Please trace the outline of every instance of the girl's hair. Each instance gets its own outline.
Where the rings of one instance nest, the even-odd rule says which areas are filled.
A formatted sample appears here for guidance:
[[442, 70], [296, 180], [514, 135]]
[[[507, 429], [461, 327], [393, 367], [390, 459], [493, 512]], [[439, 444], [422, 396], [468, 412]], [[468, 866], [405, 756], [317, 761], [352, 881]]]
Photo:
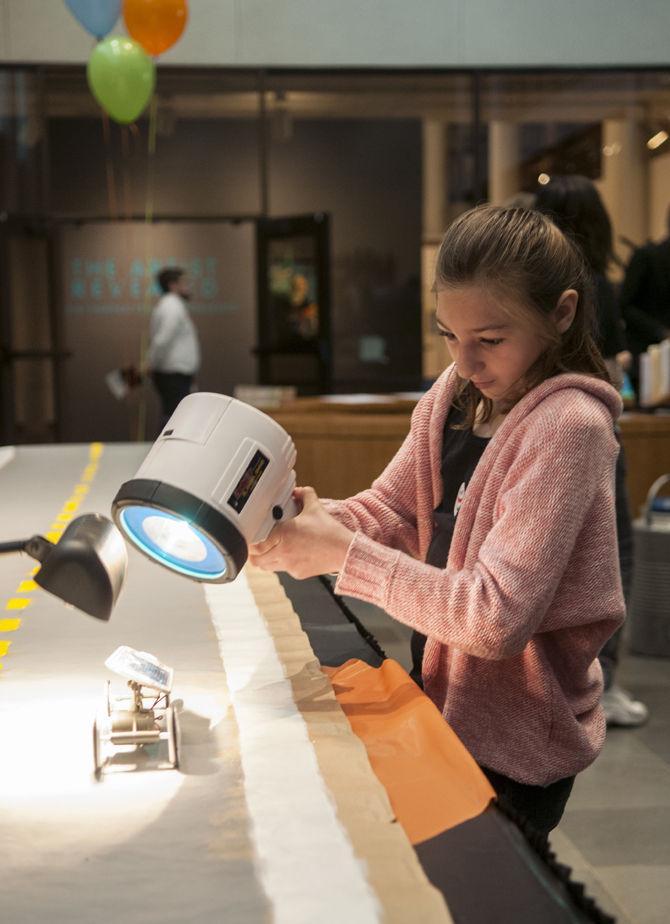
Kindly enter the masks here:
[[537, 187], [535, 207], [552, 219], [565, 234], [574, 239], [581, 250], [588, 265], [595, 273], [604, 274], [612, 257], [613, 244], [612, 239], [612, 228], [609, 216], [596, 187], [588, 178], [580, 175], [553, 176], [546, 185]]
[[[508, 313], [536, 329], [546, 339], [547, 347], [526, 374], [523, 385], [526, 392], [551, 376], [566, 372], [579, 372], [609, 381], [607, 370], [594, 340], [595, 312], [592, 277], [577, 246], [562, 233], [552, 221], [538, 211], [483, 205], [462, 214], [446, 231], [437, 256], [434, 288], [436, 292], [446, 288], [475, 285], [495, 293]], [[459, 405], [466, 411], [466, 426], [473, 426], [480, 403], [482, 422], [493, 416], [493, 403], [471, 383], [464, 381], [459, 394]], [[577, 290], [578, 300], [574, 320], [566, 332], [558, 334], [550, 315], [566, 289]]]

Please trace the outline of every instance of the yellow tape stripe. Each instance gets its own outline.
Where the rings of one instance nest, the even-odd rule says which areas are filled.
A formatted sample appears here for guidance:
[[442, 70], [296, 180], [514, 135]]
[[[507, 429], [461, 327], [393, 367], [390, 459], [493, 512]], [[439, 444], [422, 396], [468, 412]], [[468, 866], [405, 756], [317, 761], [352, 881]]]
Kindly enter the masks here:
[[82, 482], [88, 482], [92, 481], [97, 471], [97, 464], [87, 465], [82, 474]]
[[16, 631], [20, 627], [22, 620], [19, 618], [0, 618], [0, 632], [9, 632]]
[[[83, 498], [90, 490], [89, 484], [93, 479], [98, 469], [98, 462], [104, 450], [104, 444], [97, 442], [89, 445], [89, 460], [81, 474], [70, 496], [65, 502], [55, 521], [51, 525], [50, 531], [44, 534], [50, 542], [57, 543], [70, 520], [79, 507]], [[19, 584], [16, 593], [30, 593], [37, 589], [38, 585], [31, 579], [40, 570], [39, 564], [32, 567], [28, 573], [29, 577], [22, 580]], [[28, 597], [13, 597], [6, 601], [5, 610], [10, 611], [19, 611], [24, 610], [32, 604], [32, 599]], [[22, 618], [0, 618], [0, 632], [12, 632], [18, 630], [22, 622]], [[7, 654], [11, 644], [11, 640], [0, 640], [0, 659]], [[0, 660], [0, 670], [3, 670], [3, 662]]]

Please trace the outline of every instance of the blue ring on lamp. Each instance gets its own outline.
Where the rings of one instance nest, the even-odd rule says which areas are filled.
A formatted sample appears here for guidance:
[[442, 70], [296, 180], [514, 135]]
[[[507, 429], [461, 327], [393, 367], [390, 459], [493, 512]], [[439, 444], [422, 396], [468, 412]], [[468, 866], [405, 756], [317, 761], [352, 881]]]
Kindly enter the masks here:
[[[220, 550], [205, 533], [186, 519], [153, 507], [138, 505], [130, 505], [120, 510], [119, 519], [122, 527], [140, 549], [155, 560], [177, 572], [193, 578], [215, 580], [224, 576], [229, 568], [225, 558]], [[202, 561], [195, 562], [166, 552], [144, 531], [144, 522], [148, 517], [165, 519], [175, 523], [188, 525], [205, 547], [206, 555]]]

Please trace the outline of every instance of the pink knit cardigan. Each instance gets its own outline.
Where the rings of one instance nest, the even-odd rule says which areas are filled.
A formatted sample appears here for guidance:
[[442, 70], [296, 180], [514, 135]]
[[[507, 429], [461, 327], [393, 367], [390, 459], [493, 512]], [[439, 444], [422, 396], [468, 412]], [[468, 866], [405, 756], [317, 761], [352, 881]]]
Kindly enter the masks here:
[[356, 533], [337, 582], [337, 592], [372, 602], [403, 623], [428, 635], [423, 664], [424, 689], [479, 763], [523, 783], [545, 785], [582, 770], [595, 759], [604, 742], [605, 724], [599, 701], [603, 683], [597, 653], [623, 620], [624, 606], [618, 563], [614, 501], [614, 469], [618, 448], [612, 425], [622, 408], [617, 392], [606, 383], [584, 375], [564, 374], [547, 380], [518, 402], [488, 444], [470, 482], [457, 519], [446, 569], [424, 564], [433, 531], [433, 512], [442, 498], [441, 457], [444, 423], [458, 379], [450, 366], [417, 405], [405, 443], [370, 489], [344, 501], [326, 501], [327, 509]]

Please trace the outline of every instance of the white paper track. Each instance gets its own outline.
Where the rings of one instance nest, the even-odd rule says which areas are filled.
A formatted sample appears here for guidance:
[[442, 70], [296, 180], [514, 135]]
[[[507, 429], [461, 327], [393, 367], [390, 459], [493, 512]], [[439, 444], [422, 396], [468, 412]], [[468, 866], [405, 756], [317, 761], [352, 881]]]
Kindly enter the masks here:
[[13, 446], [2, 446], [0, 449], [0, 469], [12, 461], [15, 455], [15, 450]]
[[245, 796], [253, 831], [258, 877], [273, 908], [273, 921], [283, 924], [309, 924], [328, 921], [361, 924], [380, 921], [383, 915], [376, 895], [366, 878], [364, 865], [355, 855], [348, 834], [337, 817], [335, 807], [322, 776], [305, 722], [294, 700], [291, 684], [286, 678], [271, 635], [258, 608], [244, 572], [231, 584], [204, 586], [213, 622], [239, 731], [239, 747], [244, 776]]

